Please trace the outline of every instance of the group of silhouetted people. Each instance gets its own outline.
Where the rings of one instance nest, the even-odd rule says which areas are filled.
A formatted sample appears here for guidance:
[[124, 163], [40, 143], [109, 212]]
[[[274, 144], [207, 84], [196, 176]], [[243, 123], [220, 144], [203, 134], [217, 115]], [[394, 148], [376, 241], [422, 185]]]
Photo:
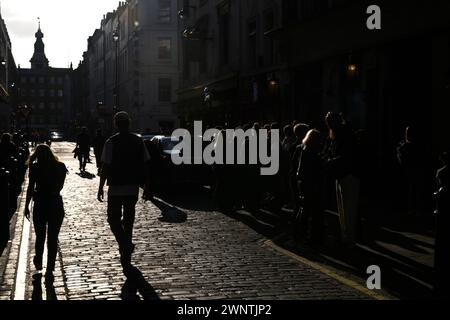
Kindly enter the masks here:
[[[337, 201], [336, 205], [339, 215], [341, 229], [340, 238], [344, 245], [351, 247], [355, 245], [358, 216], [358, 210], [360, 183], [359, 172], [360, 163], [359, 158], [359, 144], [356, 134], [348, 126], [340, 114], [331, 112], [326, 115], [325, 122], [327, 129], [326, 133], [322, 132], [317, 128], [296, 121], [292, 124], [283, 127], [282, 134], [280, 141], [272, 141], [270, 130], [280, 129], [278, 123], [261, 126], [269, 131], [269, 140], [268, 144], [279, 143], [280, 163], [279, 172], [273, 176], [261, 176], [259, 170], [261, 166], [252, 164], [241, 166], [215, 165], [214, 170], [216, 177], [214, 197], [218, 206], [224, 209], [236, 209], [242, 207], [252, 210], [264, 206], [271, 206], [277, 208], [285, 207], [294, 210], [294, 238], [297, 243], [306, 242], [313, 244], [322, 244], [323, 237], [325, 204], [327, 197], [326, 179], [334, 180], [334, 187]], [[262, 127], [256, 122], [253, 126], [245, 125], [241, 128], [245, 131], [253, 128], [256, 132]]]
[[[353, 248], [356, 243], [359, 216], [358, 211], [363, 160], [361, 141], [339, 113], [329, 112], [324, 119], [325, 131], [297, 121], [283, 127], [281, 140], [273, 141], [273, 130], [280, 130], [277, 123], [262, 126], [258, 123], [242, 126], [243, 131], [252, 129], [255, 134], [262, 128], [268, 131], [268, 145], [279, 144], [280, 169], [275, 176], [261, 176], [260, 171], [262, 164], [231, 165], [217, 164], [212, 167], [215, 178], [213, 189], [214, 200], [220, 209], [235, 210], [243, 207], [252, 210], [268, 205], [293, 209], [293, 237], [297, 245], [305, 244], [320, 245], [324, 239], [324, 215], [330, 190], [327, 186], [331, 180], [340, 222], [340, 241], [346, 248]], [[149, 200], [153, 196], [150, 191], [151, 161], [157, 154], [152, 145], [130, 131], [130, 119], [128, 113], [120, 112], [115, 115], [114, 121], [118, 133], [106, 140], [99, 130], [93, 140], [84, 128], [77, 139], [75, 154], [80, 163], [80, 171], [85, 172], [92, 144], [99, 169], [100, 182], [97, 197], [100, 202], [105, 201], [104, 186], [108, 184], [107, 203], [107, 220], [118, 244], [121, 262], [125, 275], [130, 276], [133, 271], [131, 259], [135, 246], [132, 240], [136, 206], [140, 188], [144, 188], [144, 199]], [[16, 163], [17, 177], [15, 187], [22, 183], [27, 165], [29, 169], [29, 180], [25, 208], [25, 216], [31, 219], [30, 202], [34, 202], [32, 221], [36, 235], [34, 263], [37, 270], [42, 270], [44, 243], [47, 238], [48, 254], [45, 280], [52, 283], [55, 267], [58, 235], [64, 219], [64, 204], [60, 193], [63, 188], [68, 170], [47, 144], [38, 145], [29, 157], [27, 142], [19, 135], [2, 134], [0, 145], [0, 167], [12, 170], [11, 163]], [[436, 194], [436, 249], [435, 256], [436, 292], [444, 293], [450, 280], [447, 274], [448, 265], [445, 253], [450, 243], [447, 229], [449, 222], [449, 185], [448, 152], [441, 156], [442, 167], [437, 173], [436, 178], [439, 190]], [[417, 197], [421, 196], [417, 169], [421, 160], [416, 158], [417, 150], [413, 142], [413, 132], [409, 127], [404, 140], [397, 149], [398, 160], [404, 170], [408, 186], [408, 209], [412, 214], [418, 207]], [[246, 152], [247, 160], [250, 144], [248, 138], [241, 146], [235, 146], [235, 156], [240, 152]], [[16, 196], [20, 189], [14, 189]], [[18, 159], [22, 166], [17, 167]]]
[[1, 134], [0, 143], [0, 223], [0, 247], [3, 247], [10, 237], [9, 226], [9, 222], [17, 209], [17, 203], [18, 197], [22, 189], [26, 171], [26, 167], [25, 163], [29, 155], [29, 151], [28, 144], [24, 136], [21, 133], [17, 132], [13, 134], [7, 133]]

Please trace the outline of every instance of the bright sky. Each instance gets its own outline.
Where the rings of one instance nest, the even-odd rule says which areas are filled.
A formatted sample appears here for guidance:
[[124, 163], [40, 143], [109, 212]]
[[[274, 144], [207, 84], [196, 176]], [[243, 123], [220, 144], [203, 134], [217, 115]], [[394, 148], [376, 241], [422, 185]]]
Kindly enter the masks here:
[[15, 62], [25, 68], [30, 67], [30, 60], [34, 52], [35, 33], [38, 27], [38, 16], [41, 20], [41, 27], [44, 37], [45, 51], [51, 67], [68, 67], [72, 61], [75, 69], [82, 58], [83, 52], [87, 50], [87, 39], [100, 25], [101, 20], [104, 14], [117, 8], [119, 0], [0, 0], [2, 16], [6, 23], [11, 40]]

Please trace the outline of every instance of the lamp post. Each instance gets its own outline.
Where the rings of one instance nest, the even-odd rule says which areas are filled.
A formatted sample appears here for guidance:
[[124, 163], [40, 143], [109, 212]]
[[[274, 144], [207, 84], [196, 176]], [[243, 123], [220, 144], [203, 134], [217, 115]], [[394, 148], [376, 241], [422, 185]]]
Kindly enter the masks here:
[[210, 89], [207, 87], [205, 87], [203, 91], [203, 99], [205, 104], [207, 108], [208, 117], [208, 121], [211, 122], [212, 120], [212, 95]]
[[113, 109], [116, 113], [119, 109], [120, 98], [119, 95], [119, 60], [118, 62], [119, 55], [119, 51], [120, 33], [119, 35], [120, 29], [120, 22], [113, 34], [113, 41], [115, 44], [115, 74], [115, 78], [114, 99], [114, 104], [115, 104]]
[[27, 139], [29, 139], [30, 133], [29, 120], [32, 109], [26, 105], [24, 106], [19, 106], [18, 108], [21, 114], [25, 119], [27, 136]]

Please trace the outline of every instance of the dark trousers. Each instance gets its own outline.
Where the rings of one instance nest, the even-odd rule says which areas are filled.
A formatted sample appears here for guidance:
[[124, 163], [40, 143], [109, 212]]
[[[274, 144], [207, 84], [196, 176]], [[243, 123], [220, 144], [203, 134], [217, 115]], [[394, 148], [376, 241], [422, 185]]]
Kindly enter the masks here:
[[58, 196], [59, 197], [55, 197], [44, 199], [35, 199], [33, 214], [33, 220], [36, 237], [35, 246], [35, 252], [36, 260], [41, 262], [43, 255], [46, 236], [47, 236], [47, 247], [48, 251], [47, 264], [47, 272], [53, 272], [55, 268], [55, 264], [57, 253], [58, 237], [64, 218], [64, 210], [62, 198]]
[[108, 207], [107, 211], [108, 217], [108, 222], [122, 253], [126, 252], [132, 245], [133, 228], [135, 217], [135, 207], [138, 200], [138, 196], [108, 196]]
[[96, 160], [96, 164], [97, 168], [100, 168], [101, 166], [101, 158], [102, 154], [101, 151], [94, 151], [95, 156]]
[[294, 237], [298, 240], [304, 239], [308, 238], [308, 231], [310, 231], [310, 240], [316, 244], [320, 244], [323, 239], [324, 217], [324, 213], [322, 208], [321, 208], [319, 195], [312, 192], [304, 192], [302, 195], [302, 203], [297, 206], [297, 211], [295, 227], [294, 232]]
[[81, 169], [85, 170], [87, 162], [89, 158], [89, 151], [80, 151], [78, 155], [78, 159], [80, 164], [80, 169]]

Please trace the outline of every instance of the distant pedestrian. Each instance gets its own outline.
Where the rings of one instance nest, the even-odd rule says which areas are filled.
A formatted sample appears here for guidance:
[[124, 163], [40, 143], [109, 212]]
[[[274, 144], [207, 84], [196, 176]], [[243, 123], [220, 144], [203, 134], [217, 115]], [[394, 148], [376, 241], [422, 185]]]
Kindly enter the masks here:
[[435, 272], [435, 294], [440, 297], [449, 297], [450, 295], [448, 289], [450, 285], [450, 276], [448, 273], [450, 269], [450, 264], [447, 256], [450, 245], [450, 235], [449, 231], [450, 227], [450, 172], [449, 166], [449, 153], [445, 152], [441, 157], [441, 161], [444, 166], [438, 170], [436, 177], [439, 190], [436, 194], [437, 198], [436, 223], [435, 250], [435, 262], [434, 266]]
[[358, 145], [355, 135], [345, 123], [340, 114], [329, 112], [326, 117], [326, 121], [329, 131], [329, 144], [327, 164], [328, 171], [336, 182], [336, 191], [337, 205], [341, 229], [341, 234], [343, 243], [350, 248], [355, 246], [356, 242], [356, 231], [359, 217], [358, 212], [359, 203], [360, 185], [359, 172], [358, 168], [360, 165], [357, 160]]
[[302, 144], [304, 139], [310, 128], [307, 124], [297, 123], [294, 128], [294, 132], [296, 139], [296, 145], [293, 151], [292, 155], [290, 159], [290, 169], [289, 180], [291, 196], [292, 206], [294, 210], [294, 213], [298, 212], [299, 208], [299, 204], [298, 199], [299, 192], [297, 182], [297, 169], [298, 169], [301, 152], [303, 151], [303, 146]]
[[[302, 149], [298, 165], [297, 176], [299, 195], [301, 199], [301, 205], [297, 213], [296, 222], [296, 232], [294, 236], [298, 241], [302, 240], [309, 240], [315, 244], [320, 244], [322, 241], [324, 219], [323, 215], [322, 200], [324, 180], [322, 160], [320, 154], [322, 147], [322, 138], [320, 132], [316, 130], [310, 130], [303, 141], [301, 148]], [[308, 230], [310, 230], [310, 238], [308, 239]], [[311, 223], [311, 228], [308, 227]]]
[[293, 153], [297, 144], [297, 139], [294, 133], [294, 128], [290, 125], [288, 125], [283, 128], [284, 138], [282, 142], [282, 149], [286, 154], [290, 155], [289, 158]]
[[132, 241], [133, 235], [133, 227], [135, 219], [135, 207], [137, 203], [139, 195], [139, 187], [145, 185], [144, 195], [144, 199], [150, 199], [149, 189], [148, 164], [150, 158], [146, 147], [142, 139], [137, 135], [130, 133], [130, 120], [129, 115], [125, 112], [119, 112], [114, 116], [114, 121], [119, 133], [113, 136], [106, 141], [101, 159], [102, 165], [100, 177], [100, 182], [97, 199], [103, 203], [104, 195], [104, 186], [107, 181], [109, 187], [108, 192], [108, 206], [107, 210], [108, 222], [119, 246], [119, 250], [121, 258], [121, 263], [125, 274], [127, 277], [132, 269], [131, 262], [131, 257], [135, 247]]
[[90, 137], [87, 132], [87, 128], [83, 127], [85, 128], [82, 128], [82, 132], [78, 135], [76, 145], [76, 152], [78, 157], [80, 169], [80, 173], [86, 171], [86, 165], [88, 161], [91, 147], [90, 144]]
[[98, 169], [100, 169], [101, 165], [101, 157], [106, 139], [103, 135], [101, 129], [98, 129], [96, 133], [96, 135], [93, 141], [94, 154], [96, 159], [97, 170]]
[[37, 270], [42, 270], [42, 266], [44, 247], [47, 236], [47, 246], [48, 250], [47, 267], [45, 277], [46, 283], [52, 283], [54, 278], [53, 275], [57, 253], [57, 245], [59, 232], [65, 215], [63, 201], [60, 192], [63, 188], [67, 172], [66, 166], [56, 157], [48, 146], [44, 145], [38, 145], [34, 153], [29, 158], [28, 163], [30, 167], [29, 174], [29, 184], [27, 192], [25, 208], [25, 215], [28, 220], [30, 217], [30, 212], [29, 205], [32, 199], [34, 201], [33, 218], [34, 228], [36, 236], [35, 247], [35, 254], [33, 262]]
[[404, 140], [400, 142], [397, 148], [397, 157], [401, 167], [406, 187], [407, 199], [407, 213], [411, 216], [420, 216], [423, 209], [423, 186], [425, 179], [425, 175], [423, 167], [424, 152], [423, 148], [419, 145], [417, 133], [416, 134], [414, 127], [406, 127]]

